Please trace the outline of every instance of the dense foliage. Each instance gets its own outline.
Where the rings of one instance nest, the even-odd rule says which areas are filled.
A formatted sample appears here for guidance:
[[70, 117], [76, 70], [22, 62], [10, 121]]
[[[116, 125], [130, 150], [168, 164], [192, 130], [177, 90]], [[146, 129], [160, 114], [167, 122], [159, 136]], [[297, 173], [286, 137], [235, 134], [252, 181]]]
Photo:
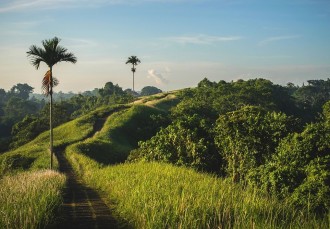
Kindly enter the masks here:
[[171, 124], [161, 130], [149, 140], [139, 143], [139, 147], [131, 152], [129, 160], [134, 161], [144, 160], [169, 162], [178, 165], [190, 166], [200, 170], [210, 171], [246, 185], [252, 185], [272, 194], [278, 198], [288, 199], [297, 206], [308, 206], [309, 210], [321, 213], [329, 211], [330, 193], [329, 189], [330, 173], [330, 137], [329, 120], [330, 80], [314, 80], [308, 81], [308, 85], [300, 87], [289, 84], [285, 86], [276, 85], [266, 79], [240, 80], [233, 82], [221, 81], [217, 83], [204, 79], [199, 83], [197, 88], [187, 89], [180, 93], [181, 102], [171, 110]]

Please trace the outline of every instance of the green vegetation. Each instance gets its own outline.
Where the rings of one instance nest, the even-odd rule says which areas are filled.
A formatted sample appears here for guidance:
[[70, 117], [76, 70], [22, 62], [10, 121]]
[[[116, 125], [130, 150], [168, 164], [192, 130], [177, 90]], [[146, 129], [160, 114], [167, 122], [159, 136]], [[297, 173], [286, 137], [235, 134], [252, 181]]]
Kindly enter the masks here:
[[143, 105], [135, 105], [128, 109], [117, 112], [111, 115], [106, 121], [103, 128], [91, 138], [87, 139], [86, 141], [80, 142], [69, 147], [69, 151], [77, 151], [86, 155], [98, 162], [102, 164], [111, 164], [123, 162], [126, 160], [131, 150], [137, 147], [138, 141], [146, 140], [155, 134], [161, 126], [166, 124], [166, 114], [161, 110], [151, 107]]
[[99, 164], [84, 155], [70, 151], [69, 156], [76, 169], [79, 170], [81, 176], [88, 185], [106, 194], [110, 202], [116, 203], [115, 208], [116, 214], [118, 214], [136, 228], [249, 228], [253, 227], [260, 228], [287, 228], [291, 227], [308, 228], [325, 228], [329, 223], [326, 218], [320, 220], [306, 211], [297, 211], [293, 205], [285, 201], [279, 201], [269, 196], [264, 195], [256, 189], [246, 189], [229, 181], [205, 174], [200, 174], [191, 169], [175, 167], [168, 164], [150, 163], [134, 163], [100, 168]]
[[[230, 179], [248, 187], [250, 186], [264, 191], [266, 195], [270, 194], [275, 198], [292, 203], [297, 209], [306, 208], [313, 214], [324, 216], [328, 214], [330, 205], [330, 172], [329, 168], [330, 154], [330, 135], [328, 111], [330, 97], [328, 92], [322, 95], [318, 92], [329, 89], [329, 81], [310, 81], [304, 90], [290, 87], [282, 87], [264, 79], [258, 79], [245, 81], [241, 80], [229, 83], [222, 81], [218, 83], [203, 79], [196, 88], [183, 90], [180, 95], [181, 102], [171, 110], [171, 125], [161, 129], [155, 136], [144, 142], [139, 142], [139, 147], [131, 152], [129, 161], [159, 161], [196, 168], [200, 171], [208, 171]], [[323, 113], [316, 116], [305, 115], [306, 110], [318, 111], [323, 104]], [[302, 91], [310, 93], [301, 97]], [[305, 120], [315, 120], [311, 125]], [[301, 100], [305, 105], [301, 106]]]
[[[17, 84], [11, 88], [8, 92], [0, 88], [0, 153], [15, 149], [31, 141], [43, 132], [49, 129], [49, 106], [46, 106], [45, 97], [41, 95], [38, 96], [34, 95], [31, 99], [28, 95], [32, 93], [33, 88], [26, 84]], [[133, 101], [133, 95], [123, 91], [121, 87], [115, 85], [111, 82], [107, 82], [103, 88], [93, 90], [92, 92], [88, 91], [81, 94], [74, 94], [54, 93], [55, 101], [53, 105], [53, 126], [56, 127], [67, 122], [98, 109], [99, 107], [120, 104], [126, 104]]]
[[[0, 200], [1, 204], [0, 209], [1, 214], [0, 221], [0, 228], [42, 228], [53, 221], [54, 213], [61, 207], [62, 196], [60, 191], [64, 188], [65, 182], [65, 177], [55, 172], [41, 170], [48, 167], [49, 161], [49, 153], [47, 153], [47, 148], [49, 132], [44, 132], [31, 142], [12, 151], [0, 155], [0, 185]], [[54, 129], [54, 143], [55, 149], [64, 147], [89, 137], [93, 134], [98, 122], [114, 112], [126, 107], [124, 106], [102, 107], [89, 114], [76, 119]], [[22, 172], [27, 170], [31, 170], [31, 172]], [[57, 160], [56, 167], [58, 167]]]
[[[47, 130], [29, 143], [18, 148], [0, 155], [0, 176], [9, 173], [25, 170], [35, 170], [48, 168], [49, 157], [48, 146], [49, 133]], [[82, 140], [88, 137], [93, 133], [94, 127], [99, 119], [102, 119], [114, 112], [126, 106], [115, 106], [107, 107], [102, 107], [88, 114], [60, 126], [54, 129], [54, 147], [57, 148], [66, 146]], [[57, 168], [59, 163], [55, 160], [54, 166]]]
[[147, 96], [160, 93], [163, 91], [153, 86], [147, 86], [143, 88], [142, 87], [140, 95], [143, 96]]
[[0, 180], [0, 228], [15, 228], [20, 229], [43, 228], [55, 221], [54, 216], [62, 202], [61, 190], [63, 190], [65, 183], [65, 176], [53, 171], [45, 170], [44, 171], [28, 172], [21, 173], [17, 175], [6, 176]]
[[[181, 114], [180, 119], [169, 125], [163, 125], [159, 132], [150, 139], [144, 142], [140, 142], [137, 150], [132, 150], [128, 158], [132, 161], [149, 161], [158, 160], [203, 169], [207, 168], [212, 171], [211, 166], [219, 166], [219, 175], [233, 177], [233, 171], [241, 173], [239, 183], [234, 183], [229, 179], [225, 179], [205, 174], [201, 174], [191, 169], [175, 167], [167, 164], [148, 162], [127, 163], [122, 165], [112, 166], [105, 165], [120, 162], [127, 156], [127, 150], [135, 148], [131, 141], [139, 137], [138, 130], [145, 126], [145, 122], [141, 121], [141, 117], [150, 115], [145, 109], [152, 109], [142, 105], [135, 105], [129, 109], [116, 113], [109, 117], [103, 129], [92, 138], [69, 147], [66, 153], [76, 171], [88, 185], [106, 194], [109, 202], [115, 203], [115, 213], [137, 228], [212, 228], [216, 227], [229, 228], [248, 228], [253, 227], [266, 228], [327, 228], [329, 224], [329, 213], [324, 206], [327, 202], [326, 185], [327, 169], [324, 163], [316, 168], [323, 168], [322, 177], [315, 174], [316, 169], [311, 169], [313, 176], [309, 180], [318, 177], [319, 186], [311, 185], [312, 188], [325, 187], [315, 194], [315, 198], [311, 194], [307, 204], [301, 197], [301, 206], [310, 206], [299, 208], [293, 197], [297, 199], [296, 194], [281, 196], [261, 188], [258, 170], [264, 165], [271, 162], [275, 151], [279, 144], [290, 132], [294, 131], [298, 122], [293, 118], [283, 113], [269, 110], [254, 106], [243, 106], [239, 111], [226, 113], [218, 118], [214, 131], [206, 128], [211, 119], [202, 122], [196, 114], [188, 118], [189, 113]], [[156, 100], [144, 99], [138, 103], [157, 107], [170, 97], [162, 95], [152, 97]], [[232, 161], [228, 150], [244, 153], [244, 158], [237, 153], [237, 170], [230, 170], [228, 166]], [[217, 165], [207, 152], [212, 144], [206, 140], [212, 138], [207, 133], [215, 139], [213, 146], [217, 151]], [[322, 210], [318, 211], [311, 202], [318, 196], [317, 203], [322, 203]], [[182, 108], [183, 104], [179, 104], [171, 113], [178, 116], [177, 109]], [[101, 143], [108, 146], [102, 149], [94, 146]], [[149, 152], [140, 154], [145, 144]], [[171, 101], [172, 105], [176, 105], [174, 96]], [[228, 158], [221, 152], [228, 152]], [[207, 109], [205, 114], [201, 113], [206, 119]], [[117, 161], [119, 154], [123, 157]], [[204, 166], [212, 160], [208, 167]], [[309, 191], [305, 187], [303, 193]], [[199, 136], [204, 136], [204, 142]], [[322, 215], [315, 214], [314, 210]], [[188, 128], [192, 126], [196, 129]]]
[[[260, 79], [232, 82], [211, 82], [205, 79], [199, 83], [197, 88], [186, 89], [173, 93], [162, 93], [138, 99], [129, 105], [104, 106], [54, 129], [55, 148], [66, 149], [65, 153], [75, 171], [87, 185], [101, 192], [115, 209], [115, 215], [137, 228], [329, 228], [330, 178], [330, 97], [326, 92], [329, 81], [310, 81], [308, 86], [299, 87], [289, 84], [285, 87], [274, 84], [268, 80]], [[0, 156], [0, 164], [1, 174], [15, 173], [26, 170], [35, 170], [47, 167], [47, 150], [48, 133], [44, 132], [28, 144], [6, 153]], [[107, 93], [119, 94], [123, 93], [118, 86], [108, 83], [101, 92], [105, 97]]]

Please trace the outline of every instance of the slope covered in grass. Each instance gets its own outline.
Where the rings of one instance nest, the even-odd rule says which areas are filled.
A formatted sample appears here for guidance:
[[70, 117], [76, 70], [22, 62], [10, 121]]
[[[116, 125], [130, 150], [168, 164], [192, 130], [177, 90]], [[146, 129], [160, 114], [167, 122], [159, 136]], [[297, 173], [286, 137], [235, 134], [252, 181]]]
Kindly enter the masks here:
[[[46, 131], [38, 136], [36, 139], [12, 151], [10, 151], [0, 155], [0, 176], [13, 171], [32, 170], [44, 169], [49, 167], [50, 154], [49, 153], [49, 131]], [[123, 109], [124, 106], [106, 106], [98, 109], [90, 113], [79, 118], [64, 124], [54, 129], [54, 148], [64, 147], [73, 143], [87, 138], [93, 134], [94, 128], [98, 120], [106, 117], [110, 114], [118, 110]], [[58, 164], [55, 157], [55, 168], [57, 168]]]
[[164, 111], [158, 109], [153, 107], [142, 105], [135, 105], [127, 109], [111, 114], [107, 119], [102, 129], [92, 137], [84, 141], [72, 145], [68, 147], [68, 151], [78, 152], [87, 156], [99, 163], [104, 165], [124, 162], [132, 149], [137, 147], [138, 141], [145, 140], [149, 138], [155, 134], [159, 128], [160, 123], [156, 120], [158, 116], [164, 115]]

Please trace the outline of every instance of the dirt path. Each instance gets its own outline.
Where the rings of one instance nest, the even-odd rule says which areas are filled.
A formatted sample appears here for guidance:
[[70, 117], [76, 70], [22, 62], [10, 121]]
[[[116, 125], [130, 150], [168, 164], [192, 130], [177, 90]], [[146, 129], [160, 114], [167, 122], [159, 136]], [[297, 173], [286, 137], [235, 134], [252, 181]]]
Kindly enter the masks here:
[[100, 229], [103, 228], [119, 228], [119, 225], [113, 217], [109, 208], [102, 199], [97, 192], [90, 188], [83, 185], [81, 181], [77, 177], [74, 172], [71, 166], [65, 157], [64, 158], [63, 152], [58, 152], [57, 154], [60, 166], [60, 172], [66, 174], [67, 178], [67, 186], [64, 193], [64, 201], [59, 221], [57, 223], [53, 228], [96, 228]]
[[[67, 176], [67, 185], [63, 195], [64, 201], [59, 218], [55, 225], [50, 226], [50, 228], [59, 228], [64, 229], [68, 228], [91, 229], [116, 228], [125, 228], [122, 221], [121, 225], [115, 220], [109, 208], [96, 191], [84, 185], [78, 177], [76, 176], [72, 167], [64, 155], [65, 147], [56, 150], [56, 154], [59, 164], [59, 171]], [[94, 125], [93, 132], [88, 138], [93, 136], [96, 132], [101, 130], [107, 118], [99, 118]]]

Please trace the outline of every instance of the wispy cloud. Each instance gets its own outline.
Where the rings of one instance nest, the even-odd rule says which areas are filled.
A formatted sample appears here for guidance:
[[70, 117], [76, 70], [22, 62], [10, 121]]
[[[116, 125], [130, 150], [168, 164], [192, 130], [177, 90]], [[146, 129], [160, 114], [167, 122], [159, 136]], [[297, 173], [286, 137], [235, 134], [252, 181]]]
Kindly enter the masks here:
[[[154, 69], [150, 69], [149, 71], [148, 69], [148, 74], [147, 78], [154, 80], [157, 85], [169, 84], [168, 83], [169, 81], [165, 78], [163, 76], [160, 72], [158, 72]], [[168, 69], [165, 71], [169, 71]]]
[[218, 42], [224, 42], [241, 40], [243, 38], [239, 36], [216, 36], [202, 35], [198, 35], [196, 36], [179, 36], [163, 38], [163, 40], [165, 40], [177, 43], [184, 44], [192, 44], [207, 45]]
[[90, 47], [92, 48], [98, 46], [98, 43], [95, 41], [87, 39], [73, 38], [64, 38], [66, 42], [70, 47], [79, 48], [86, 48]]
[[291, 40], [300, 38], [302, 36], [296, 35], [286, 35], [284, 36], [278, 36], [270, 37], [264, 40], [260, 41], [258, 45], [260, 46], [264, 46], [274, 42], [282, 41], [287, 40]]
[[206, 1], [204, 0], [92, 0], [94, 1], [86, 0], [14, 0], [10, 1], [0, 2], [0, 13], [7, 12], [23, 10], [28, 9], [40, 10], [49, 9], [59, 8], [82, 7], [98, 7], [106, 5], [118, 5], [120, 4], [131, 5], [156, 2], [173, 3], [191, 2], [192, 1], [196, 2], [201, 1]]

